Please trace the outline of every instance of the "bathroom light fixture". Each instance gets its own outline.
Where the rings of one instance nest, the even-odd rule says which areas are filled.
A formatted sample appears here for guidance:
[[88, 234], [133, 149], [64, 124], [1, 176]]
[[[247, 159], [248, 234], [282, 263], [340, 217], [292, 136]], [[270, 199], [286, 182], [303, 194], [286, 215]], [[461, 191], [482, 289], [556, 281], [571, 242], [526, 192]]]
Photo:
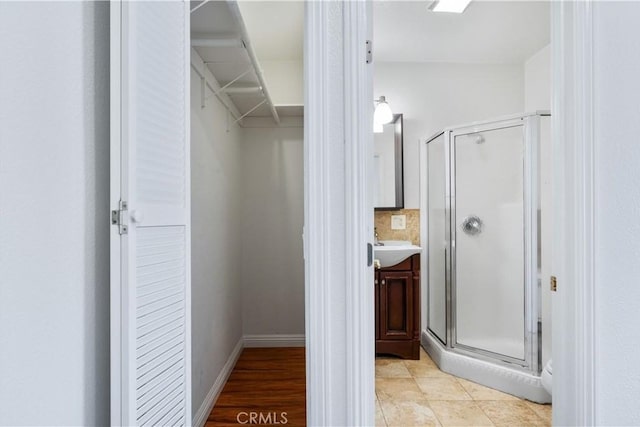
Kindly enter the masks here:
[[376, 133], [382, 133], [384, 132], [384, 128], [382, 123], [377, 123], [374, 119], [373, 132]]
[[374, 115], [374, 124], [379, 124], [381, 125], [389, 123], [393, 120], [393, 115], [390, 107], [386, 100], [385, 96], [381, 96], [377, 101], [376, 99], [377, 104], [375, 108]]
[[469, 4], [470, 4], [471, 0], [436, 0], [431, 2], [431, 3], [428, 7], [431, 11], [436, 12], [463, 13]]

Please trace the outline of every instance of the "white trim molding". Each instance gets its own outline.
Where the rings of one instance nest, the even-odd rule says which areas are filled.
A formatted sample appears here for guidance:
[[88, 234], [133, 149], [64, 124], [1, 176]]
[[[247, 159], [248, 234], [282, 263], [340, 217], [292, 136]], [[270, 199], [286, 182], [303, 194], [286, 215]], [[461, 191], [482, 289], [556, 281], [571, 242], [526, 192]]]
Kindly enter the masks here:
[[305, 2], [305, 143], [304, 151], [305, 189], [305, 226], [304, 230], [307, 387], [307, 424], [311, 426], [331, 426], [374, 425], [374, 343], [372, 267], [367, 267], [367, 243], [372, 241], [373, 214], [367, 182], [372, 161], [369, 157], [372, 119], [372, 83], [365, 59], [370, 2]]
[[344, 25], [344, 98], [345, 120], [345, 176], [346, 228], [345, 240], [346, 280], [346, 309], [347, 381], [346, 398], [347, 414], [346, 425], [355, 426], [373, 425], [375, 409], [375, 350], [374, 271], [368, 264], [367, 244], [373, 245], [374, 228], [373, 183], [373, 116], [371, 106], [373, 95], [373, 77], [372, 64], [367, 62], [367, 40], [372, 40], [372, 11], [371, 2], [353, 1], [343, 3]]
[[208, 416], [211, 412], [233, 369], [241, 354], [244, 347], [244, 338], [241, 337], [232, 351], [207, 395], [206, 396], [200, 407], [194, 416], [192, 424], [193, 427], [203, 427], [207, 420]]
[[[332, 268], [340, 267], [332, 264], [328, 232], [332, 223], [329, 218], [330, 206], [330, 173], [326, 170], [332, 162], [331, 151], [335, 148], [335, 141], [328, 135], [332, 133], [329, 100], [329, 84], [322, 75], [324, 70], [328, 68], [327, 40], [323, 37], [324, 25], [329, 8], [336, 9], [338, 3], [310, 2], [305, 4], [304, 89], [305, 95], [304, 154], [304, 210], [303, 247], [305, 266], [305, 319], [306, 351], [306, 383], [307, 425], [328, 425], [327, 420], [331, 418], [332, 407], [330, 403], [331, 385], [330, 374], [333, 370], [334, 360], [331, 353], [331, 327], [324, 319], [331, 314], [330, 289], [333, 277]], [[339, 130], [336, 136], [341, 137]]]
[[[595, 152], [593, 118], [594, 95], [593, 64], [593, 28], [592, 1], [552, 2], [553, 106], [552, 110], [553, 146], [553, 225], [552, 274], [557, 277], [558, 287], [552, 298], [553, 314], [553, 425], [596, 425], [595, 382], [596, 345], [595, 272], [597, 267], [595, 253], [595, 207], [596, 169], [594, 163]], [[543, 286], [548, 286], [548, 278], [544, 278]]]
[[244, 347], [247, 348], [288, 347], [305, 347], [305, 334], [276, 334], [266, 335], [244, 335]]

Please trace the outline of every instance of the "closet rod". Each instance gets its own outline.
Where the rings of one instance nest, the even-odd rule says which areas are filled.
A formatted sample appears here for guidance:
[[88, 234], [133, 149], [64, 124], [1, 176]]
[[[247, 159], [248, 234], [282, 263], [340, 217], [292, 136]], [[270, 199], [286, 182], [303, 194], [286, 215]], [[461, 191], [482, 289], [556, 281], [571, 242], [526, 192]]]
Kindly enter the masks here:
[[248, 111], [233, 123], [237, 122], [247, 116], [258, 108], [266, 102], [268, 101], [265, 99], [262, 100], [262, 101]]
[[195, 12], [197, 10], [209, 2], [211, 0], [203, 0], [202, 2], [190, 10], [191, 13]]

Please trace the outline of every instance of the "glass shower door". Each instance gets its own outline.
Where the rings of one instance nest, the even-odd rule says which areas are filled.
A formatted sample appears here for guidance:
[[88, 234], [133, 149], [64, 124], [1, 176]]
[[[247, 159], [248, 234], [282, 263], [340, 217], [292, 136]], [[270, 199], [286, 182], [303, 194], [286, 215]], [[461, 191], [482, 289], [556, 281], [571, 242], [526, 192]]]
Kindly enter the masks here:
[[428, 243], [427, 247], [428, 277], [427, 275], [428, 317], [427, 322], [428, 328], [443, 344], [447, 344], [446, 293], [446, 263], [447, 257], [446, 214], [448, 213], [446, 195], [446, 180], [447, 174], [445, 158], [445, 133], [441, 134], [430, 140], [427, 145], [427, 223]]
[[508, 361], [524, 361], [526, 352], [525, 311], [525, 211], [524, 198], [525, 139], [522, 125], [470, 132], [451, 133], [452, 196], [455, 204], [452, 209], [451, 239], [454, 250], [452, 261], [453, 309], [453, 347], [482, 353]]

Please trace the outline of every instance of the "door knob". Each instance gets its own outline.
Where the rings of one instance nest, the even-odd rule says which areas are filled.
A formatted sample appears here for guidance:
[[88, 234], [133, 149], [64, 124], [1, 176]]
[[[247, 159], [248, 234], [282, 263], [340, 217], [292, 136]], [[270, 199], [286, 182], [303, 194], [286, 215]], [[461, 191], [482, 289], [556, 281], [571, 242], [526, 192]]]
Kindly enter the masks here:
[[461, 228], [467, 234], [473, 236], [480, 234], [482, 232], [483, 224], [480, 218], [476, 216], [469, 216], [463, 220]]
[[132, 210], [131, 213], [131, 218], [133, 222], [137, 223], [141, 223], [144, 219], [144, 213], [139, 210]]

